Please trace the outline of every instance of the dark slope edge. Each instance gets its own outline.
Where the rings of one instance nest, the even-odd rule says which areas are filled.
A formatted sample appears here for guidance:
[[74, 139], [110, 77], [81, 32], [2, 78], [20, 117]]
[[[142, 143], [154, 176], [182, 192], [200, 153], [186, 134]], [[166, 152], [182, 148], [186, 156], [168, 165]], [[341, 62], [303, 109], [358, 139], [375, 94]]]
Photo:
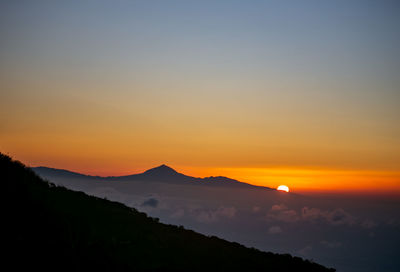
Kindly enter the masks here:
[[1, 246], [3, 250], [3, 267], [10, 265], [13, 271], [21, 269], [60, 270], [64, 271], [71, 270], [80, 271], [84, 270], [133, 271], [304, 271], [335, 271], [315, 263], [285, 254], [276, 254], [263, 252], [214, 237], [208, 237], [180, 227], [158, 223], [156, 219], [150, 218], [134, 209], [115, 202], [89, 196], [81, 192], [74, 192], [62, 187], [57, 187], [39, 178], [32, 170], [0, 153], [0, 174], [3, 191], [4, 206], [3, 225], [4, 229]]
[[86, 175], [66, 170], [44, 167], [33, 167], [32, 170], [40, 176], [51, 179], [52, 177], [73, 179], [77, 178], [84, 179], [92, 179], [108, 181], [137, 181], [160, 182], [176, 184], [194, 185], [219, 186], [235, 188], [245, 188], [274, 190], [268, 187], [252, 185], [247, 183], [241, 182], [237, 180], [221, 176], [214, 176], [202, 178], [194, 177], [185, 175], [176, 171], [172, 168], [166, 165], [162, 165], [148, 170], [142, 173], [124, 176], [103, 177]]

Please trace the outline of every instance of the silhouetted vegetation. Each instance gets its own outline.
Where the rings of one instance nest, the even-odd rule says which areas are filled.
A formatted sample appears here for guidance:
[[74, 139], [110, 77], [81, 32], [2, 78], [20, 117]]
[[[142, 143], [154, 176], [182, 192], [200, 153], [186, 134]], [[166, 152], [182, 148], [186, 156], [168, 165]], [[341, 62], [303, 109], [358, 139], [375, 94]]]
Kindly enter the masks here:
[[315, 263], [285, 254], [276, 254], [263, 252], [214, 237], [208, 237], [180, 227], [163, 224], [143, 213], [118, 203], [90, 196], [80, 192], [74, 192], [62, 187], [57, 187], [43, 180], [22, 164], [0, 153], [0, 171], [3, 194], [3, 209], [5, 215], [2, 220], [4, 229], [2, 241], [3, 253], [3, 268], [10, 264], [14, 272], [21, 269], [37, 270], [65, 270], [154, 271], [335, 271]]

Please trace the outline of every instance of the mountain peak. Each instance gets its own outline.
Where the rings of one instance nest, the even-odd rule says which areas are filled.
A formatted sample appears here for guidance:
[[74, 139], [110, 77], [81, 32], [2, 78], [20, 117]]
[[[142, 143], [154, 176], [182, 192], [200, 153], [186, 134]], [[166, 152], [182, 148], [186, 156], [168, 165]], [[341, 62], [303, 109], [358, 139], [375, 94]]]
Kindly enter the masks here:
[[162, 175], [169, 174], [178, 174], [178, 172], [172, 168], [164, 164], [163, 164], [157, 167], [153, 168], [152, 168], [144, 172], [144, 173], [149, 174], [158, 174]]

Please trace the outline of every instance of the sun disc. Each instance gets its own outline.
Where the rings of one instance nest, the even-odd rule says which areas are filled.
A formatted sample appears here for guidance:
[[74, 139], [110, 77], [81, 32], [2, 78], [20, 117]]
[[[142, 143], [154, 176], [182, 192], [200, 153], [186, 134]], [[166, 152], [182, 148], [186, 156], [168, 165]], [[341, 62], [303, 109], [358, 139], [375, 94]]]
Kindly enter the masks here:
[[285, 185], [282, 185], [278, 186], [277, 190], [280, 191], [282, 191], [289, 192], [289, 188]]

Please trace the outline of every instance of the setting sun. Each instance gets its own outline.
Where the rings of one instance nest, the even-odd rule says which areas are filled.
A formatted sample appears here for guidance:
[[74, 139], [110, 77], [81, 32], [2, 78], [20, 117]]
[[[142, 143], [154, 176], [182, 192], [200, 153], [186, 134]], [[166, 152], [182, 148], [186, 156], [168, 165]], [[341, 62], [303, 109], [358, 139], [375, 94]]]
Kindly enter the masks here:
[[289, 191], [289, 190], [288, 186], [284, 185], [279, 185], [281, 186], [278, 186], [277, 190], [280, 191], [290, 192]]

